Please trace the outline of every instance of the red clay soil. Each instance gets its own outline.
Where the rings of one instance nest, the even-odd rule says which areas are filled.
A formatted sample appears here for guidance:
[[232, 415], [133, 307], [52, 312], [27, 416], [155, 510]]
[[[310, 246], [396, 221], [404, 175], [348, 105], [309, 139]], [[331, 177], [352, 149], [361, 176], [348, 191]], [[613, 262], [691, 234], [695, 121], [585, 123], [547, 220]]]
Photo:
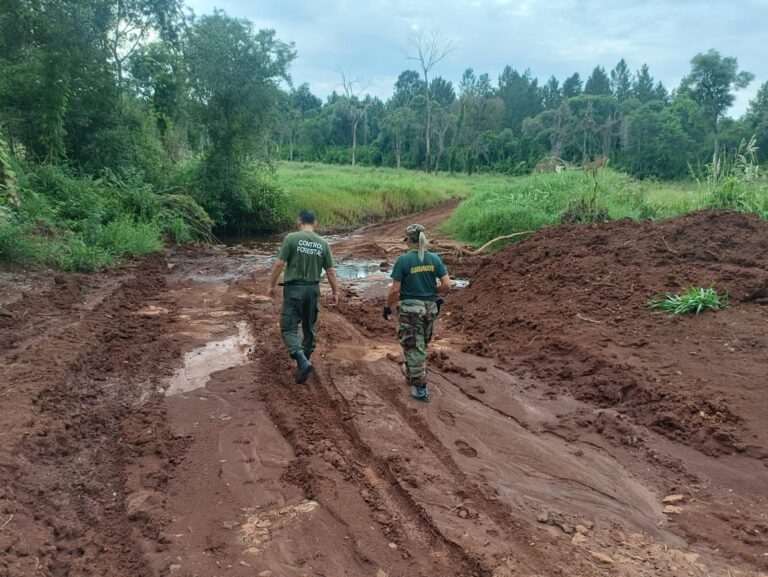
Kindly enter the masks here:
[[[616, 407], [639, 423], [710, 454], [739, 451], [768, 460], [768, 430], [765, 376], [768, 372], [768, 265], [768, 223], [754, 216], [730, 212], [701, 212], [659, 223], [622, 221], [591, 226], [568, 225], [550, 229], [485, 259], [469, 290], [459, 293], [452, 302], [451, 322], [478, 339], [468, 347], [501, 358], [514, 357], [514, 361], [551, 385], [554, 394], [561, 390], [602, 407]], [[711, 286], [730, 295], [730, 310], [679, 318], [649, 310], [648, 300], [661, 294], [678, 293], [690, 286]]]
[[[451, 299], [451, 324], [472, 338], [465, 350], [501, 360], [507, 370], [532, 377], [550, 398], [572, 397], [604, 411], [563, 414], [555, 429], [574, 438], [590, 430], [615, 444], [642, 449], [655, 461], [660, 458], [650, 439], [652, 431], [711, 456], [739, 455], [739, 461], [731, 461], [751, 483], [747, 489], [765, 507], [765, 469], [768, 465], [768, 387], [768, 223], [754, 216], [731, 212], [701, 212], [659, 223], [622, 221], [589, 226], [567, 225], [543, 231], [484, 260], [473, 279], [472, 287]], [[714, 512], [705, 528], [683, 521], [682, 530], [688, 536], [731, 547], [753, 557], [768, 552], [768, 521], [763, 510]], [[730, 295], [730, 309], [680, 318], [648, 309], [647, 300], [662, 293], [677, 293], [690, 286], [714, 286]], [[671, 473], [688, 473], [697, 469], [685, 466], [674, 451], [666, 465]], [[701, 484], [710, 486], [728, 481], [701, 471], [691, 477]], [[727, 538], [716, 530], [722, 523]]]
[[[94, 275], [57, 274], [16, 298], [12, 286], [4, 286], [0, 319], [0, 577], [317, 577], [624, 577], [671, 576], [766, 577], [768, 547], [765, 373], [768, 340], [766, 223], [740, 214], [702, 213], [661, 223], [616, 222], [593, 227], [569, 226], [544, 231], [489, 258], [445, 257], [452, 272], [472, 279], [472, 287], [451, 292], [430, 354], [431, 404], [415, 403], [403, 383], [395, 323], [379, 316], [385, 284], [348, 284], [338, 309], [328, 307], [325, 283], [314, 375], [305, 386], [296, 386], [279, 334], [279, 304], [266, 298], [270, 264], [263, 253], [203, 246], [174, 251]], [[418, 220], [433, 230], [453, 209], [450, 205], [364, 230], [333, 247], [337, 258], [395, 259], [405, 223]], [[732, 308], [687, 319], [650, 312], [644, 302], [655, 293], [711, 282], [732, 295]], [[664, 512], [664, 496], [679, 494]]]

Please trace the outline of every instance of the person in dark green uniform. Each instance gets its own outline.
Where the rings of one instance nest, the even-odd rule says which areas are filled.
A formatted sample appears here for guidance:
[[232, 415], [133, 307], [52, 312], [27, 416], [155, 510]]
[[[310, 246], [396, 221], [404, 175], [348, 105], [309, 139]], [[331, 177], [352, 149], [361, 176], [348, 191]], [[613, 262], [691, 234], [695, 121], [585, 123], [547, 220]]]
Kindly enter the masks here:
[[[280, 322], [283, 339], [291, 357], [297, 363], [296, 383], [305, 383], [312, 372], [311, 357], [316, 345], [316, 335], [315, 328], [320, 308], [320, 293], [319, 282], [325, 269], [332, 291], [331, 306], [337, 306], [339, 299], [339, 287], [333, 257], [328, 242], [316, 233], [316, 218], [313, 212], [305, 209], [300, 212], [297, 219], [298, 231], [288, 234], [284, 239], [271, 274], [269, 294], [270, 299], [274, 298], [278, 280], [282, 271], [285, 269], [283, 299]], [[298, 335], [299, 324], [302, 330], [302, 339]]]
[[443, 295], [451, 289], [451, 283], [447, 269], [438, 255], [426, 250], [427, 240], [424, 227], [418, 224], [412, 224], [406, 228], [405, 240], [409, 246], [409, 251], [398, 258], [391, 273], [393, 281], [383, 312], [384, 319], [388, 319], [392, 313], [392, 307], [396, 305], [399, 322], [398, 339], [404, 350], [407, 383], [411, 386], [411, 394], [415, 399], [425, 402], [429, 401], [427, 377], [427, 347], [432, 337], [433, 327], [439, 313]]

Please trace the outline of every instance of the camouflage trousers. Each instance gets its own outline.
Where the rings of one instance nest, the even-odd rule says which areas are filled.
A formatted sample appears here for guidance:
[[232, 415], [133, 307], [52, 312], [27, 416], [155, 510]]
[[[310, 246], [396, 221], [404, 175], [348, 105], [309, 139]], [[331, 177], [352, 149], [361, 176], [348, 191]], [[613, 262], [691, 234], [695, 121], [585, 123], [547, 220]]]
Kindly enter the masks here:
[[398, 339], [403, 349], [406, 362], [406, 377], [410, 385], [422, 387], [427, 385], [427, 347], [432, 338], [434, 323], [438, 316], [437, 305], [431, 301], [413, 300], [409, 299], [400, 301], [397, 308], [399, 322]]

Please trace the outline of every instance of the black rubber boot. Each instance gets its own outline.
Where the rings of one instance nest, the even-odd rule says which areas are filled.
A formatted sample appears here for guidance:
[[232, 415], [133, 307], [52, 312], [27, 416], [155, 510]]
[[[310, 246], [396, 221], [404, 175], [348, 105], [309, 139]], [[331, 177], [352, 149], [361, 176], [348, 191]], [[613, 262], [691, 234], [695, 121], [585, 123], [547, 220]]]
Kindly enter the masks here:
[[313, 368], [303, 351], [301, 351], [294, 354], [293, 357], [296, 361], [297, 365], [297, 370], [295, 378], [297, 384], [302, 384], [307, 381], [313, 369]]

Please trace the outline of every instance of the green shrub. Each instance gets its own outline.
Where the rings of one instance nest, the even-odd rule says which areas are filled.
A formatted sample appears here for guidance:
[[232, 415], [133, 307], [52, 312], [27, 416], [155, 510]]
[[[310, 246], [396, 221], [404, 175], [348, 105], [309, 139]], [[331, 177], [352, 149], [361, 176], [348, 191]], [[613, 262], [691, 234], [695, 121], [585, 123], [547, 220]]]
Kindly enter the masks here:
[[89, 245], [99, 247], [109, 254], [117, 257], [124, 255], [143, 255], [160, 250], [163, 245], [161, 232], [155, 222], [135, 222], [132, 217], [125, 215], [113, 221], [102, 227], [92, 229], [86, 237]]
[[729, 298], [727, 294], [719, 295], [712, 285], [708, 288], [692, 287], [691, 287], [679, 295], [668, 294], [649, 300], [648, 305], [651, 309], [664, 311], [678, 315], [694, 313], [697, 315], [706, 310], [719, 310], [728, 307]]
[[179, 243], [199, 238], [209, 239], [212, 222], [203, 209], [191, 198], [181, 195], [158, 195], [143, 180], [139, 172], [127, 170], [120, 175], [106, 170], [100, 178], [81, 177], [60, 166], [28, 166], [19, 179], [20, 187], [24, 192], [23, 201], [13, 210], [3, 212], [0, 246], [0, 260], [27, 266], [54, 266], [66, 269], [88, 271], [118, 262], [123, 256], [145, 254], [162, 249], [164, 236]]
[[25, 266], [32, 266], [46, 262], [48, 253], [48, 246], [45, 240], [30, 233], [32, 227], [16, 224], [11, 217], [0, 221], [0, 261]]
[[115, 263], [117, 259], [104, 248], [100, 246], [86, 244], [84, 240], [78, 236], [73, 236], [63, 246], [51, 245], [51, 253], [46, 260], [62, 269], [83, 272], [89, 272], [97, 270]]

